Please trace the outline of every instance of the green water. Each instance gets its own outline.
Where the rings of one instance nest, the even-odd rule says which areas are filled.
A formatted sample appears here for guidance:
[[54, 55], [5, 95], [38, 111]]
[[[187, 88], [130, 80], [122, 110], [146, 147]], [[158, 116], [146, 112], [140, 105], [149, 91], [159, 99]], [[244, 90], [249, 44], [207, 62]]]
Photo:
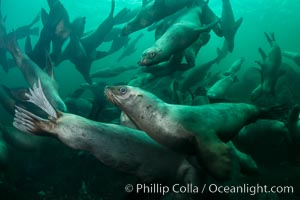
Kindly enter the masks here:
[[[44, 145], [39, 146], [33, 150], [16, 149], [13, 145], [0, 147], [0, 151], [9, 151], [9, 164], [0, 167], [0, 199], [20, 199], [71, 200], [75, 199], [90, 200], [96, 199], [100, 200], [121, 199], [125, 196], [124, 187], [128, 182], [134, 184], [137, 180], [136, 178], [102, 165], [96, 158], [85, 152], [79, 152], [66, 147], [56, 140], [47, 138]], [[234, 52], [230, 54], [218, 65], [214, 66], [213, 71], [217, 72], [225, 69], [234, 61], [241, 56], [246, 58], [243, 69], [239, 72], [240, 77], [247, 77], [250, 69], [257, 66], [254, 61], [261, 59], [258, 50], [259, 46], [267, 51], [270, 49], [263, 32], [274, 32], [278, 43], [282, 50], [300, 52], [300, 5], [299, 0], [231, 0], [232, 7], [236, 18], [243, 17], [243, 22], [236, 35]], [[49, 11], [46, 0], [2, 0], [2, 14], [7, 16], [6, 25], [8, 33], [21, 25], [27, 24], [35, 17], [42, 7]], [[93, 29], [106, 18], [110, 9], [110, 0], [60, 0], [69, 13], [71, 21], [79, 16], [86, 16], [86, 31]], [[92, 63], [91, 73], [105, 67], [110, 67], [136, 65], [145, 49], [154, 43], [154, 32], [148, 32], [144, 29], [130, 35], [133, 39], [141, 32], [145, 33], [137, 45], [136, 52], [119, 62], [116, 61], [123, 51], [117, 52]], [[54, 68], [55, 78], [59, 86], [59, 93], [63, 99], [68, 96], [85, 81], [69, 61], [65, 61], [58, 66]], [[282, 184], [295, 184], [296, 189], [300, 190], [299, 183], [300, 168], [296, 165], [291, 167], [281, 166], [276, 170], [267, 172], [279, 177], [280, 182], [275, 178], [268, 179], [267, 183]], [[16, 87], [27, 86], [22, 74], [18, 68], [13, 68], [7, 73], [0, 67], [0, 83], [12, 88]], [[210, 42], [201, 49], [196, 61], [198, 65], [216, 56], [216, 48], [221, 47], [224, 40], [212, 33]], [[230, 196], [230, 199], [299, 199], [299, 195], [282, 195], [265, 197], [259, 196]], [[133, 8], [142, 5], [140, 0], [116, 0], [116, 13], [125, 7]], [[133, 71], [116, 77], [100, 80], [105, 81], [108, 85], [121, 82], [126, 82], [138, 71]], [[0, 123], [11, 127], [13, 117], [0, 106]], [[217, 15], [221, 17], [222, 7], [222, 0], [210, 0], [209, 5]], [[296, 72], [300, 74], [300, 69], [284, 57], [283, 61], [293, 65]], [[103, 43], [98, 49], [105, 50], [109, 49], [110, 43]], [[244, 178], [248, 184], [256, 184], [256, 180]], [[233, 97], [238, 97], [239, 93], [231, 91]], [[19, 41], [20, 46], [24, 47], [24, 39]], [[32, 36], [32, 42], [37, 41], [37, 36]], [[38, 26], [42, 28], [42, 23], [38, 21]], [[39, 139], [35, 138], [34, 142], [40, 143]], [[214, 197], [218, 199], [226, 198], [221, 196]], [[156, 199], [151, 196], [144, 199]], [[259, 81], [257, 74], [253, 76]], [[289, 172], [286, 178], [285, 171]]]

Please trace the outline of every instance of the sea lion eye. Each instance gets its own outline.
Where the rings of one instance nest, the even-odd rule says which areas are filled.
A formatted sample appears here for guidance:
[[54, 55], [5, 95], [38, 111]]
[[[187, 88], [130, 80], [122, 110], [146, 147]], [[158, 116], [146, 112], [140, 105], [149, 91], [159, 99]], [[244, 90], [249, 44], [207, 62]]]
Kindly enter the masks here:
[[155, 52], [151, 52], [150, 55], [151, 59], [152, 58], [156, 56], [156, 53]]
[[125, 87], [121, 87], [119, 90], [120, 94], [122, 95], [126, 94], [127, 90]]

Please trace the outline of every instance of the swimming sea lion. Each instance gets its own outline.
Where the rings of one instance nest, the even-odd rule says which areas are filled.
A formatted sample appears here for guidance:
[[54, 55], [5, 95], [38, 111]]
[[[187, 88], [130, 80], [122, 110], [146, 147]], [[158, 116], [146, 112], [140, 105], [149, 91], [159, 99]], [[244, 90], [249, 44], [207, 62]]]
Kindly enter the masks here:
[[18, 45], [15, 37], [13, 36], [12, 36], [7, 39], [7, 45], [6, 43], [7, 48], [13, 57], [16, 63], [22, 72], [28, 84], [31, 86], [39, 79], [41, 80], [42, 86], [44, 88], [45, 94], [49, 99], [49, 100], [54, 107], [67, 112], [67, 108], [65, 104], [61, 98], [58, 93], [57, 86], [55, 80], [51, 77], [36, 64], [25, 54], [22, 51]]
[[283, 56], [288, 58], [292, 60], [299, 66], [300, 66], [300, 53], [296, 52], [292, 52], [284, 51], [282, 53]]
[[213, 85], [208, 89], [207, 93], [208, 99], [209, 97], [210, 102], [213, 102], [217, 100], [225, 100], [226, 96], [227, 93], [230, 88], [234, 83], [238, 82], [237, 76], [235, 75], [231, 75], [229, 76], [225, 76], [221, 78]]
[[177, 151], [196, 155], [202, 166], [214, 177], [218, 179], [228, 179], [230, 176], [232, 157], [231, 148], [224, 143], [232, 139], [242, 127], [266, 113], [266, 109], [263, 109], [256, 106], [244, 103], [222, 103], [197, 106], [191, 106], [168, 104], [152, 94], [139, 88], [130, 86], [109, 86], [105, 88], [105, 93], [108, 99], [122, 110], [139, 128], [147, 133], [155, 140], [161, 144]]
[[142, 33], [138, 35], [134, 40], [129, 43], [123, 51], [119, 58], [118, 57], [118, 61], [120, 61], [126, 57], [129, 56], [135, 52], [137, 48], [136, 47], [137, 42], [141, 39], [139, 38], [142, 38], [144, 34]]
[[[114, 20], [115, 0], [111, 0], [111, 9], [109, 14], [107, 18], [98, 26], [96, 30], [88, 34], [82, 36], [77, 34], [76, 32], [71, 34], [71, 39], [62, 56], [64, 59], [68, 59], [75, 65], [77, 70], [81, 73], [85, 80], [90, 84], [93, 84], [90, 75], [90, 71], [93, 60], [94, 61], [104, 57], [108, 55], [113, 52], [101, 51], [97, 50], [97, 47], [104, 41], [106, 36], [112, 29], [114, 25]], [[120, 11], [121, 13], [124, 9]]]
[[284, 75], [283, 74], [282, 70], [280, 70], [280, 68], [282, 60], [281, 50], [278, 44], [276, 43], [274, 33], [271, 33], [269, 36], [266, 32], [265, 35], [271, 47], [271, 49], [268, 54], [268, 56], [260, 47], [259, 49], [259, 53], [260, 53], [263, 60], [263, 62], [257, 61], [255, 62], [260, 65], [261, 79], [261, 83], [252, 91], [251, 95], [252, 101], [256, 101], [258, 97], [261, 97], [261, 95], [267, 95], [270, 97], [274, 97], [276, 84], [280, 76]]
[[241, 68], [241, 67], [245, 60], [242, 56], [241, 58], [237, 59], [226, 72], [223, 73], [223, 75], [227, 76], [236, 74]]
[[25, 132], [37, 135], [54, 137], [58, 139], [66, 145], [74, 149], [86, 150], [91, 153], [104, 164], [117, 170], [132, 174], [145, 180], [150, 180], [157, 179], [169, 181], [178, 181], [186, 183], [190, 182], [194, 183], [199, 181], [196, 169], [186, 160], [184, 155], [173, 152], [153, 141], [148, 135], [141, 131], [114, 124], [108, 124], [89, 120], [85, 118], [72, 114], [62, 112], [53, 108], [44, 96], [40, 81], [32, 89], [28, 96], [31, 102], [38, 106], [48, 114], [50, 120], [41, 118], [21, 108], [16, 107], [14, 121], [13, 125], [17, 128]]
[[208, 25], [203, 26], [199, 16], [201, 15], [202, 9], [200, 6], [195, 6], [187, 10], [187, 12], [177, 19], [155, 43], [153, 46], [147, 49], [142, 53], [142, 57], [140, 61], [139, 60], [139, 65], [144, 66], [150, 66], [170, 59], [171, 55], [182, 51], [185, 49], [198, 39], [199, 35], [204, 32], [208, 32], [218, 21], [212, 23]]
[[149, 26], [155, 22], [160, 20], [167, 16], [168, 16], [193, 3], [196, 0], [182, 0], [178, 1], [166, 0], [143, 0], [143, 3], [141, 8], [134, 19], [128, 23], [126, 25], [123, 29], [122, 31], [122, 35], [127, 35], [134, 32]]
[[187, 70], [183, 73], [183, 77], [180, 83], [180, 90], [185, 91], [186, 91], [190, 88], [200, 83], [204, 79], [212, 65], [213, 65], [220, 60], [219, 59], [218, 57], [215, 58], [210, 60], [200, 65], [194, 67]]
[[222, 10], [222, 15], [220, 23], [221, 23], [222, 31], [223, 34], [226, 41], [227, 41], [228, 49], [229, 52], [232, 52], [234, 48], [234, 43], [235, 35], [243, 20], [243, 18], [242, 17], [235, 21], [234, 16], [230, 2], [230, 0], [222, 0], [223, 5]]

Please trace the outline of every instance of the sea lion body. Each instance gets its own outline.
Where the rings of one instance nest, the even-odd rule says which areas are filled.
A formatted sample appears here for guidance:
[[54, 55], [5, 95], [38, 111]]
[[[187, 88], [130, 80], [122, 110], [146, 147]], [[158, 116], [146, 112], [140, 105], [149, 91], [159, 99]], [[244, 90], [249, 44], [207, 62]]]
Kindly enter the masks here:
[[208, 89], [207, 94], [208, 98], [211, 99], [225, 99], [225, 97], [227, 93], [230, 88], [237, 80], [236, 76], [232, 75], [233, 76], [224, 76]]
[[190, 4], [195, 0], [181, 0], [177, 1], [167, 0], [156, 0], [150, 1], [144, 0], [141, 8], [138, 13], [137, 13], [135, 18], [125, 25], [125, 26], [122, 30], [122, 35], [127, 35], [151, 25], [155, 22], [160, 20], [176, 12]]
[[261, 83], [252, 91], [251, 96], [252, 100], [256, 100], [260, 95], [270, 95], [270, 97], [275, 95], [275, 90], [276, 84], [280, 76], [284, 74], [282, 70], [280, 70], [281, 62], [282, 64], [282, 59], [281, 50], [278, 44], [276, 43], [274, 34], [269, 35], [265, 33], [265, 35], [271, 47], [271, 50], [270, 50], [267, 55], [261, 48], [259, 48], [259, 52], [261, 55], [263, 60], [262, 62], [258, 61], [257, 62], [260, 66], [260, 70], [262, 79]]
[[56, 81], [51, 77], [36, 64], [25, 54], [22, 52], [18, 45], [15, 37], [11, 36], [8, 40], [7, 43], [7, 47], [10, 52], [12, 55], [16, 63], [22, 72], [27, 82], [31, 87], [35, 84], [39, 78], [41, 81], [42, 86], [45, 92], [46, 97], [49, 98], [50, 101], [53, 106], [63, 111], [67, 111], [67, 108], [65, 104], [61, 98], [58, 93]]
[[[53, 109], [47, 100], [43, 96], [40, 84], [32, 89], [28, 96], [31, 101], [48, 113], [50, 120], [45, 120], [19, 107], [16, 108], [15, 119], [13, 125], [17, 128], [25, 132], [38, 135], [51, 136], [55, 137], [68, 146], [74, 149], [86, 150], [91, 153], [104, 164], [118, 170], [132, 174], [145, 180], [152, 180], [181, 181], [185, 183], [194, 182], [198, 181], [196, 169], [186, 160], [184, 155], [173, 152], [152, 140], [147, 134], [142, 131], [114, 124], [110, 124], [93, 121], [73, 114], [64, 113]], [[39, 97], [33, 100], [33, 96]], [[42, 106], [41, 102], [46, 102]]]
[[243, 20], [243, 18], [240, 18], [236, 21], [235, 22], [234, 16], [230, 2], [230, 0], [222, 0], [223, 5], [222, 10], [222, 15], [221, 22], [222, 32], [226, 41], [227, 41], [228, 49], [229, 52], [232, 52], [234, 48], [234, 43], [235, 35]]
[[111, 31], [114, 25], [114, 17], [113, 17], [115, 6], [115, 0], [111, 0], [111, 10], [107, 18], [98, 26], [96, 30], [88, 34], [84, 35], [83, 32], [84, 32], [85, 18], [80, 18], [76, 21], [74, 21], [73, 26], [78, 30], [70, 34], [70, 41], [68, 45], [62, 54], [62, 59], [60, 60], [68, 59], [74, 64], [76, 68], [82, 75], [86, 81], [90, 84], [92, 84], [92, 80], [90, 76], [90, 71], [93, 61], [94, 61], [108, 55], [110, 53], [103, 51], [97, 51], [97, 47], [105, 40], [105, 36]]
[[237, 74], [236, 73], [241, 69], [241, 67], [245, 60], [242, 56], [241, 58], [240, 58], [234, 62], [231, 66], [227, 71], [222, 74], [226, 76]]
[[196, 106], [173, 105], [165, 103], [154, 95], [143, 90], [129, 86], [113, 86], [106, 88], [105, 92], [109, 100], [119, 107], [139, 128], [147, 133], [156, 141], [176, 151], [192, 154], [196, 154], [202, 166], [207, 170], [216, 178], [221, 179], [228, 179], [230, 173], [232, 157], [232, 153], [229, 147], [224, 143], [230, 140], [245, 125], [256, 119], [261, 114], [261, 110], [257, 107], [253, 105], [242, 103], [224, 103]]
[[283, 51], [282, 54], [283, 56], [288, 58], [292, 60], [299, 66], [300, 66], [300, 53], [296, 52]]
[[202, 22], [200, 21], [200, 17], [202, 10], [201, 6], [196, 6], [186, 11], [187, 12], [177, 19], [155, 43], [153, 46], [147, 49], [143, 52], [141, 60], [140, 59], [139, 64], [143, 66], [148, 66], [156, 64], [165, 61], [169, 60], [172, 55], [181, 51], [185, 49], [198, 39], [199, 35], [204, 32], [208, 32], [217, 22], [217, 21], [207, 26], [202, 27]]

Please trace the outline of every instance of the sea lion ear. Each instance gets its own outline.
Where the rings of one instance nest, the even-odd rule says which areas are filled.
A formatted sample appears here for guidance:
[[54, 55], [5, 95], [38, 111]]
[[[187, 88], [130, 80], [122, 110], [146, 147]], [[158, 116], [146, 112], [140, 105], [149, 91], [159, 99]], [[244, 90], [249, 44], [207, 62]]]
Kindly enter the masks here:
[[142, 94], [138, 94], [135, 96], [139, 97], [143, 97], [143, 95]]

